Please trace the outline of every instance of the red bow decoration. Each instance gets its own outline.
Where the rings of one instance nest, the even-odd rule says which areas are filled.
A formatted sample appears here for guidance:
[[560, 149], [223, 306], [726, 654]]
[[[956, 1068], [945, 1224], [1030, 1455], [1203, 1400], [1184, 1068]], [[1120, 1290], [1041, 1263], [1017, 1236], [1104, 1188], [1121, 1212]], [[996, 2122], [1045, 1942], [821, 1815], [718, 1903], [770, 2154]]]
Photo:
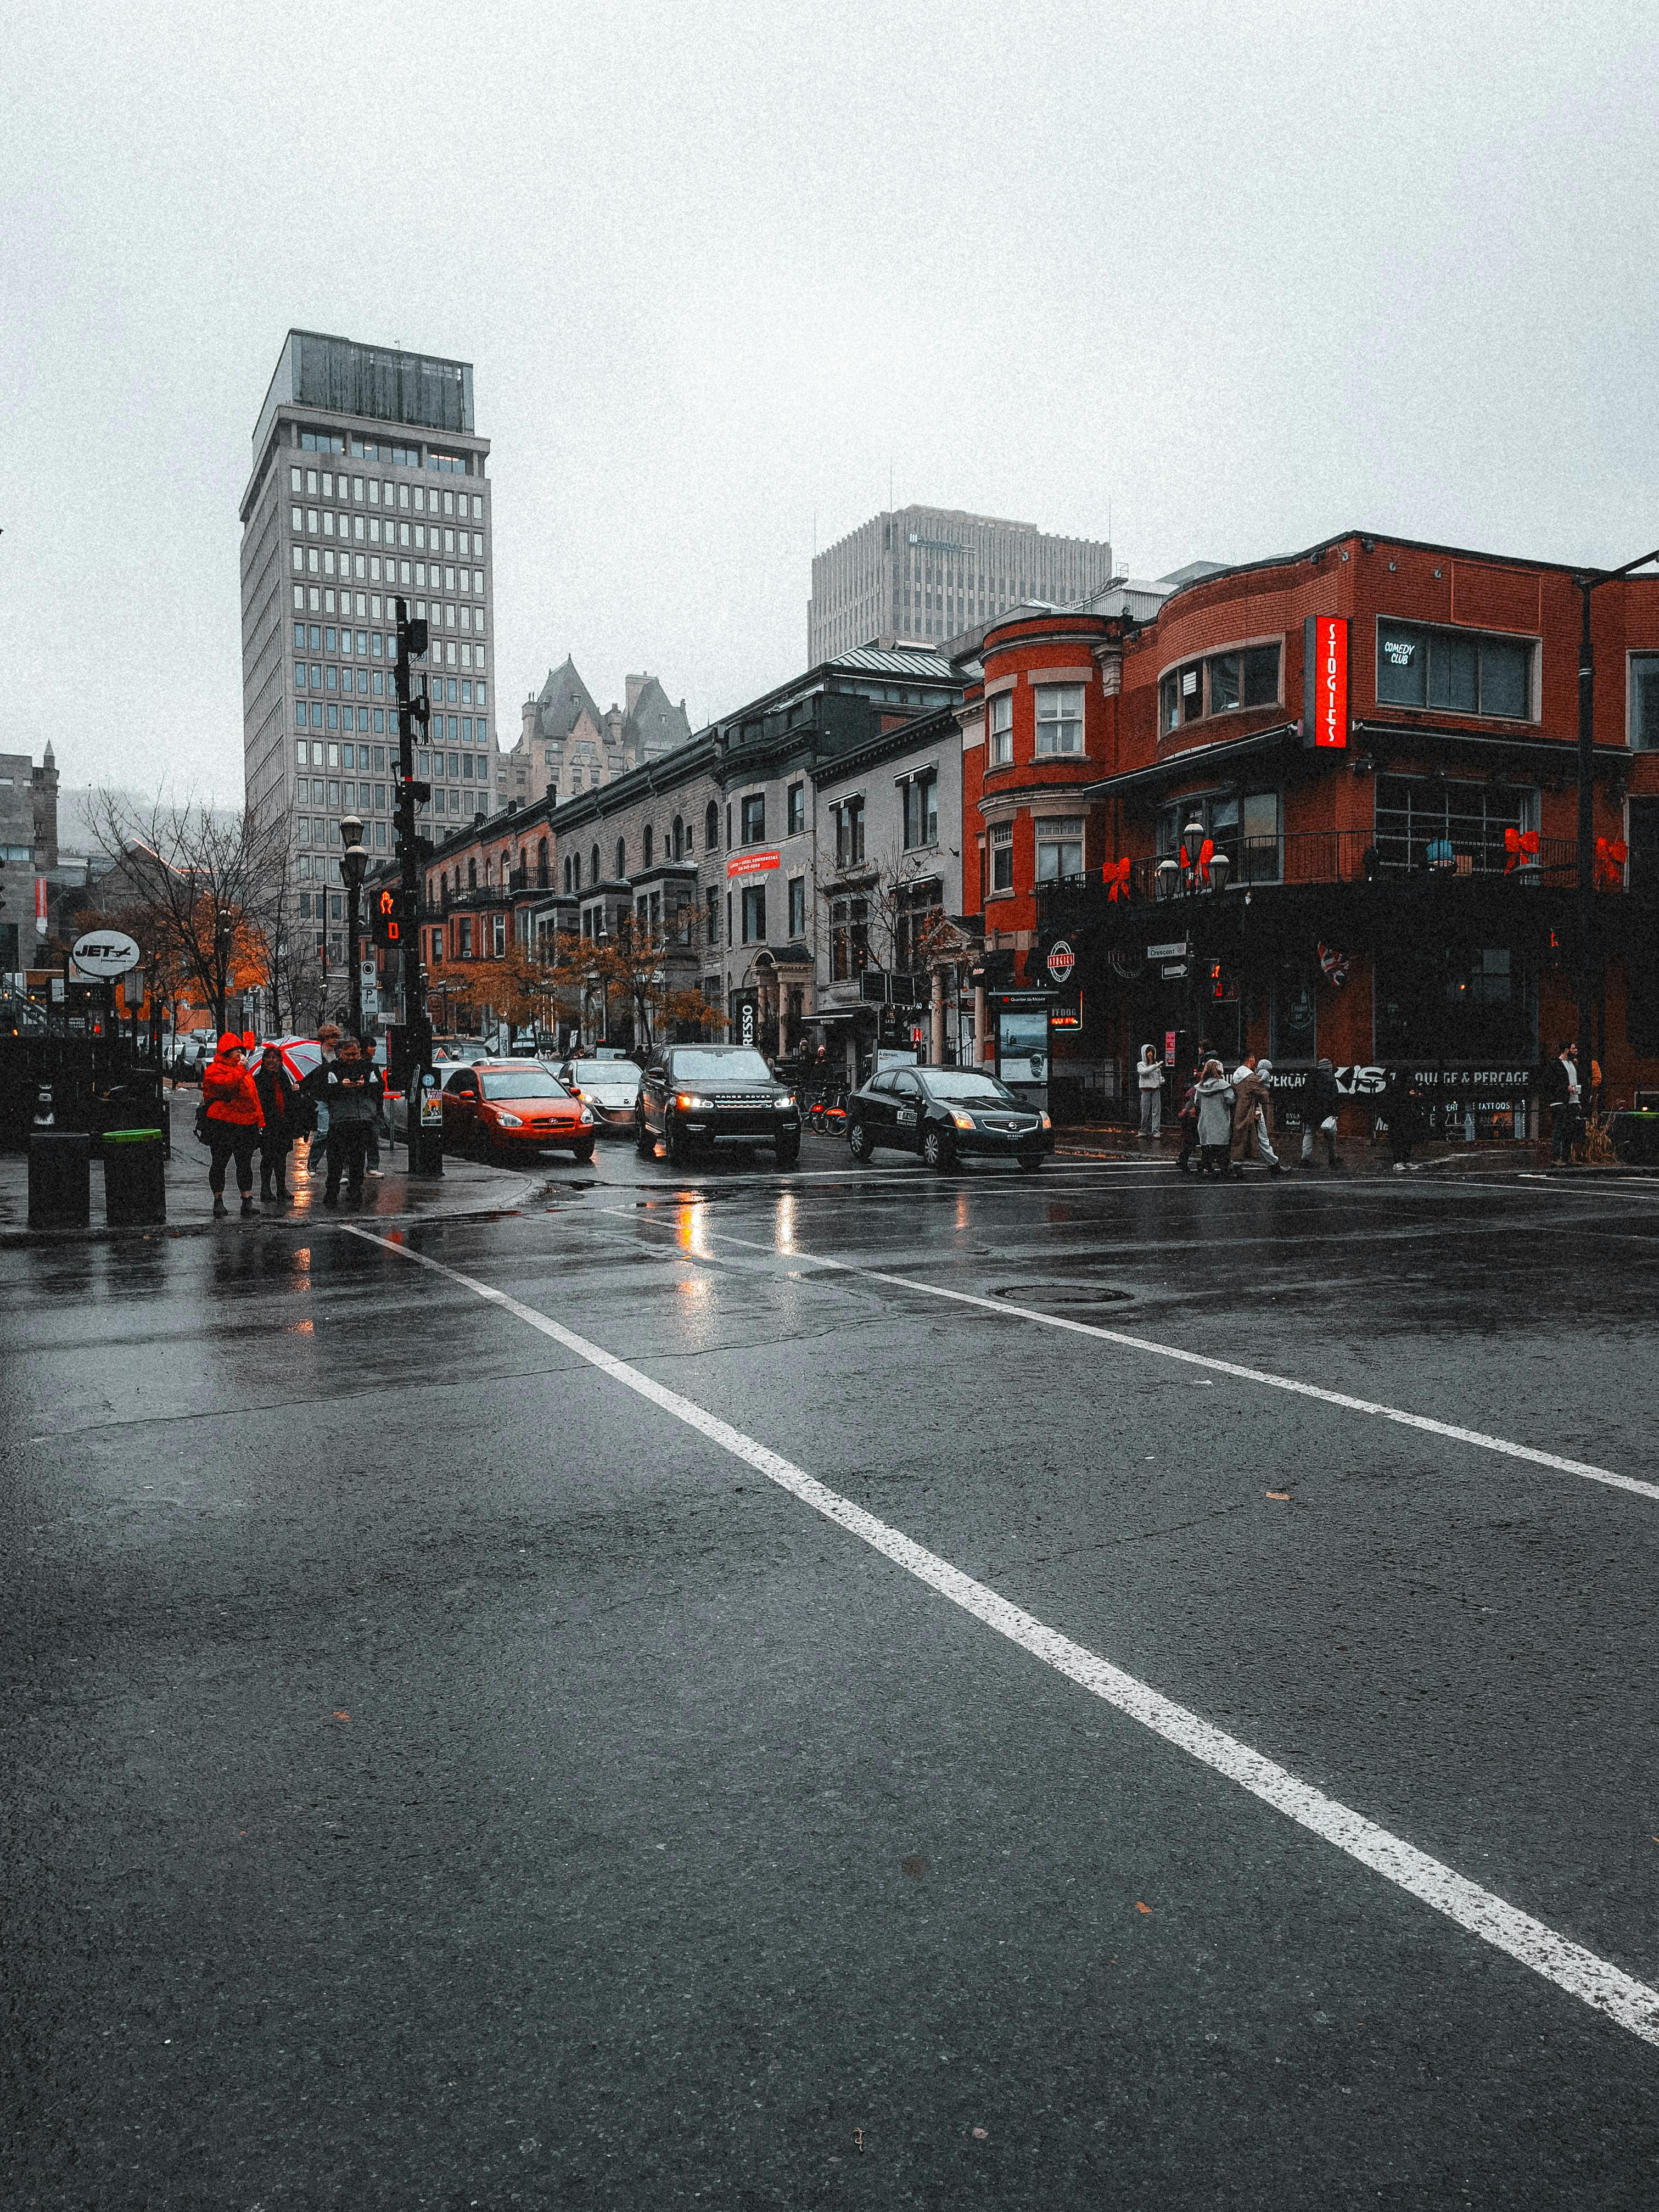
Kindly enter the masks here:
[[1200, 847], [1197, 860], [1197, 873], [1200, 880], [1206, 882], [1210, 881], [1210, 866], [1215, 849], [1213, 839], [1206, 837]]
[[1510, 873], [1524, 860], [1534, 858], [1540, 850], [1540, 836], [1537, 831], [1522, 831], [1510, 825], [1504, 830], [1504, 846], [1509, 856], [1504, 872]]
[[1594, 881], [1598, 885], [1613, 885], [1621, 883], [1624, 866], [1628, 856], [1628, 847], [1623, 839], [1610, 840], [1598, 836], [1595, 841]]
[[1115, 861], [1107, 861], [1103, 867], [1103, 881], [1109, 886], [1109, 899], [1115, 902], [1121, 897], [1126, 899], [1130, 896], [1131, 858], [1125, 857]]

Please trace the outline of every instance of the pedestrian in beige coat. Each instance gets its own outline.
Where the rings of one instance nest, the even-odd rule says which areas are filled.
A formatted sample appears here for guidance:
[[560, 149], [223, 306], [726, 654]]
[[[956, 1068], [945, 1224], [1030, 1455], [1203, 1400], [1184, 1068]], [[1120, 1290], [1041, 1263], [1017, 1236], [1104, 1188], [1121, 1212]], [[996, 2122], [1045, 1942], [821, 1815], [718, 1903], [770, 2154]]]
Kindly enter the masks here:
[[[1255, 1156], [1259, 1126], [1265, 1133], [1272, 1095], [1258, 1067], [1257, 1055], [1249, 1054], [1232, 1078], [1234, 1092], [1233, 1124], [1230, 1151], [1232, 1175], [1243, 1177], [1244, 1159]], [[1264, 1142], [1262, 1148], [1275, 1174], [1282, 1171], [1280, 1164]]]

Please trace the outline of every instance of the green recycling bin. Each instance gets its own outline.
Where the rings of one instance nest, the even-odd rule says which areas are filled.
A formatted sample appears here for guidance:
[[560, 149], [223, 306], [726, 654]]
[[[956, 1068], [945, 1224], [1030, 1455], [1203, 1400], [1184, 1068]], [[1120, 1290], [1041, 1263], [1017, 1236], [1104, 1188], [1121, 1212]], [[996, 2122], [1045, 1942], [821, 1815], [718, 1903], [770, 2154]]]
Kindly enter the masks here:
[[167, 1220], [163, 1135], [160, 1128], [106, 1131], [102, 1139], [104, 1165], [106, 1224], [113, 1228], [163, 1224]]

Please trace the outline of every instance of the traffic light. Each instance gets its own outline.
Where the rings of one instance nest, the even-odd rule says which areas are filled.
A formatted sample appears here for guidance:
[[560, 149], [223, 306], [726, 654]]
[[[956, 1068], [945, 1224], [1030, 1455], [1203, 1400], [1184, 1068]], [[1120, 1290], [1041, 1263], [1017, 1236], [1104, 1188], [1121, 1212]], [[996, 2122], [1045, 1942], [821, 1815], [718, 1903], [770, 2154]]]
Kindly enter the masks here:
[[377, 890], [372, 901], [371, 933], [373, 943], [384, 947], [395, 947], [402, 945], [405, 926], [409, 921], [405, 896], [400, 886], [385, 885]]
[[398, 631], [400, 656], [406, 653], [410, 659], [424, 658], [428, 647], [428, 624], [425, 618], [407, 617], [398, 622]]

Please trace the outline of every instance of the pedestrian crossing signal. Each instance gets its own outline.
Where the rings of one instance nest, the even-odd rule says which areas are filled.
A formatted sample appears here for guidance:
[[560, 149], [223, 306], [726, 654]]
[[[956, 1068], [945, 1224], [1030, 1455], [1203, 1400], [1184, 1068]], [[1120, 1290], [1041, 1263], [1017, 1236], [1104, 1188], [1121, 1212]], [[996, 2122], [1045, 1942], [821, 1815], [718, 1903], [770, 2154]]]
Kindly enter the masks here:
[[371, 934], [374, 944], [385, 947], [396, 947], [403, 942], [404, 902], [401, 890], [387, 885], [374, 893], [371, 919]]

